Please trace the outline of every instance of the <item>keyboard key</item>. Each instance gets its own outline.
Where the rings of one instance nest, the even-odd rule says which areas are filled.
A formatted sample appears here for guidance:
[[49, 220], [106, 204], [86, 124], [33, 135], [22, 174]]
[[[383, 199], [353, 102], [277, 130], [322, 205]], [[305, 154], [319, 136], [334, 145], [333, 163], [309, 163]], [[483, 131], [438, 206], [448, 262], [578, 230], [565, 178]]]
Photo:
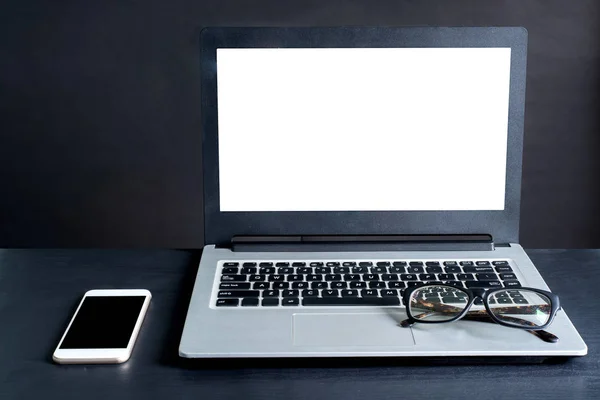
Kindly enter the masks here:
[[509, 265], [508, 261], [507, 261], [501, 260], [503, 261], [494, 261], [491, 263], [495, 266], [509, 266]]
[[442, 296], [441, 298], [443, 303], [450, 304], [458, 304], [463, 303], [461, 304], [467, 303], [467, 299], [466, 297], [446, 296]]
[[311, 262], [309, 265], [312, 267], [322, 267], [324, 265], [323, 262]]
[[512, 268], [509, 266], [499, 266], [495, 268], [497, 273], [509, 272], [513, 272]]
[[319, 274], [309, 274], [311, 275], [307, 275], [306, 278], [307, 281], [322, 281], [323, 279], [323, 275]]
[[246, 289], [250, 289], [250, 283], [229, 282], [225, 283], [221, 283], [219, 287], [219, 289], [230, 289], [228, 290], [239, 289], [241, 290]]
[[275, 272], [275, 268], [273, 267], [261, 267], [259, 271], [259, 274], [274, 274]]
[[414, 281], [418, 280], [418, 279], [417, 275], [413, 274], [401, 274], [400, 277], [401, 280], [404, 281]]
[[329, 267], [316, 267], [315, 269], [315, 273], [318, 274], [331, 274], [332, 269]]
[[426, 272], [430, 274], [438, 273], [442, 273], [443, 271], [442, 267], [438, 266], [432, 266], [426, 268]]
[[496, 274], [494, 273], [477, 273], [476, 276], [477, 280], [482, 281], [493, 281], [498, 280], [498, 278]]
[[309, 284], [308, 282], [293, 282], [292, 285], [292, 289], [307, 289]]
[[400, 299], [396, 297], [369, 297], [365, 298], [351, 297], [344, 297], [340, 298], [306, 298], [302, 300], [302, 305], [305, 306], [400, 306]]
[[254, 283], [253, 284], [253, 289], [269, 289], [270, 287], [270, 283], [268, 282], [256, 282]]
[[406, 282], [407, 287], [411, 287], [421, 285], [423, 284], [423, 282], [417, 281], [410, 281]]
[[257, 265], [257, 263], [255, 262], [244, 262], [243, 265], [243, 267], [256, 267]]
[[356, 262], [351, 262], [347, 261], [342, 263], [342, 266], [349, 267], [354, 267], [356, 266]]
[[399, 279], [397, 274], [384, 274], [381, 276], [382, 280], [387, 281], [396, 281]]
[[363, 280], [366, 281], [378, 281], [379, 279], [379, 275], [375, 274], [367, 274], [363, 275]]
[[271, 275], [268, 277], [268, 281], [273, 282], [280, 282], [285, 281], [285, 275]]
[[313, 268], [309, 267], [299, 267], [296, 272], [298, 273], [296, 274], [312, 274], [313, 272]]
[[226, 267], [222, 269], [222, 273], [225, 274], [237, 274], [239, 269], [236, 267]]
[[498, 304], [511, 304], [514, 302], [509, 298], [497, 298], [496, 300]]
[[221, 281], [224, 282], [245, 282], [246, 280], [246, 275], [222, 275], [221, 277]]
[[368, 261], [362, 261], [364, 262], [359, 262], [359, 266], [364, 267], [369, 267], [373, 265], [373, 263]]
[[398, 266], [394, 266], [389, 268], [390, 273], [397, 273], [395, 274], [405, 273], [406, 270], [405, 267]]
[[362, 281], [360, 282], [354, 281], [349, 283], [349, 287], [352, 289], [356, 289], [365, 288], [367, 287], [367, 283]]
[[505, 287], [510, 288], [521, 287], [521, 283], [520, 285], [519, 281], [512, 281], [506, 280], [503, 282], [504, 286]]
[[464, 267], [465, 266], [474, 266], [474, 263], [471, 261], [461, 261], [459, 264]]
[[524, 298], [513, 298], [513, 302], [516, 304], [529, 304], [527, 300]]
[[407, 272], [410, 274], [417, 274], [422, 273], [424, 272], [424, 268], [420, 266], [411, 266], [407, 268]]
[[229, 290], [225, 291], [219, 291], [218, 294], [218, 298], [233, 298], [254, 297], [258, 297], [259, 295], [259, 291], [257, 290]]
[[376, 263], [376, 265], [379, 267], [388, 267], [390, 266], [390, 262], [386, 261], [381, 261]]
[[425, 281], [431, 281], [436, 279], [436, 278], [435, 274], [420, 274], [419, 277], [420, 280]]
[[369, 288], [374, 289], [385, 289], [386, 287], [386, 282], [378, 281], [370, 281], [369, 283], [368, 281], [369, 287]]
[[388, 287], [392, 289], [402, 289], [406, 287], [406, 285], [404, 282], [400, 282], [398, 281], [396, 282], [388, 282]]
[[361, 296], [364, 297], [377, 297], [378, 295], [378, 290], [365, 289], [361, 291]]
[[302, 293], [302, 297], [318, 297], [318, 290], [315, 290], [311, 289], [309, 290], [303, 290]]
[[340, 265], [340, 263], [338, 262], [327, 262], [326, 265], [328, 267], [339, 267]]
[[261, 262], [259, 265], [259, 267], [272, 267], [273, 265], [273, 263], [271, 262]]
[[386, 273], [388, 272], [386, 267], [373, 267], [371, 271], [374, 274], [381, 274]]
[[490, 262], [488, 261], [476, 261], [475, 265], [476, 264], [478, 266], [490, 266]]
[[339, 293], [339, 291], [334, 289], [323, 289], [321, 293], [322, 297], [338, 297]]
[[485, 273], [490, 272], [494, 272], [493, 268], [492, 267], [480, 266], [476, 266], [472, 267], [464, 267], [463, 270], [466, 273], [476, 273], [480, 272]]
[[367, 267], [353, 267], [352, 269], [352, 273], [355, 274], [361, 274], [368, 273], [368, 271]]
[[298, 306], [300, 303], [300, 299], [298, 298], [284, 298], [282, 302], [282, 306]]
[[397, 297], [398, 295], [398, 291], [394, 289], [388, 289], [384, 290], [381, 290], [381, 296], [384, 297]]
[[423, 266], [423, 262], [419, 261], [412, 261], [408, 263], [410, 264], [408, 265], [413, 266]]
[[292, 265], [292, 267], [305, 267], [306, 265], [306, 263], [304, 262], [293, 262]]
[[262, 292], [262, 297], [266, 297], [264, 298], [271, 297], [279, 297], [280, 295], [280, 290], [266, 290]]
[[303, 275], [287, 275], [287, 281], [290, 282], [294, 282], [303, 281]]
[[358, 274], [348, 274], [344, 275], [344, 280], [347, 281], [359, 281], [360, 279], [360, 275]]
[[342, 280], [342, 276], [338, 274], [326, 274], [325, 277], [325, 281], [331, 282], [332, 281], [340, 281]]
[[441, 280], [445, 281], [450, 280], [454, 280], [456, 279], [454, 275], [455, 274], [439, 274], [438, 277]]
[[462, 272], [460, 267], [456, 266], [447, 266], [449, 267], [445, 267], [444, 270], [447, 273], [460, 273]]
[[336, 274], [346, 274], [350, 272], [350, 268], [348, 267], [336, 267], [333, 269], [333, 273]]
[[395, 261], [391, 264], [395, 267], [404, 267], [408, 264], [404, 261]]
[[447, 281], [443, 283], [445, 284], [459, 288], [463, 288], [465, 287], [463, 282], [459, 281]]
[[292, 274], [294, 273], [294, 269], [291, 267], [281, 267], [283, 268], [279, 268], [277, 271], [278, 274]]
[[265, 281], [266, 279], [266, 275], [250, 275], [249, 277], [249, 281], [254, 282], [261, 281]]
[[264, 306], [279, 306], [279, 298], [266, 298], [262, 300], [261, 305]]
[[239, 263], [237, 262], [226, 262], [222, 265], [225, 267], [238, 267], [239, 265]]
[[494, 288], [498, 287], [502, 287], [502, 283], [499, 281], [465, 281], [467, 288], [490, 288], [494, 287]]
[[342, 290], [341, 293], [342, 297], [358, 297], [358, 290], [354, 290], [346, 289], [347, 290]]
[[326, 282], [312, 282], [310, 285], [311, 289], [327, 289], [328, 287], [328, 283]]
[[347, 283], [345, 282], [341, 282], [337, 281], [339, 282], [331, 282], [330, 287], [333, 289], [346, 289], [347, 287]]
[[282, 295], [283, 295], [284, 298], [289, 297], [299, 297], [299, 291], [297, 290], [291, 290], [287, 289], [289, 290], [284, 290]]
[[458, 266], [458, 263], [455, 261], [447, 261], [443, 262], [443, 265], [447, 267], [453, 267]]
[[243, 300], [242, 298], [241, 306], [258, 306], [259, 302], [259, 299], [257, 298], [244, 298]]
[[289, 287], [289, 283], [287, 282], [274, 282], [273, 285], [273, 289], [288, 289]]
[[276, 267], [288, 267], [289, 265], [289, 263], [287, 262], [277, 262], [276, 265]]
[[475, 279], [473, 274], [457, 274], [457, 278], [462, 281], [470, 280], [474, 280]]
[[504, 280], [516, 280], [517, 278], [515, 274], [513, 273], [501, 273], [500, 276], [501, 279]]
[[246, 275], [255, 274], [257, 273], [257, 268], [255, 267], [243, 267], [241, 270], [241, 274], [248, 274]]
[[218, 299], [216, 303], [216, 306], [220, 307], [225, 306], [225, 307], [238, 306], [238, 300], [237, 298], [231, 299]]
[[426, 262], [425, 265], [429, 267], [433, 267], [440, 266], [440, 263], [436, 261], [428, 261], [430, 262]]

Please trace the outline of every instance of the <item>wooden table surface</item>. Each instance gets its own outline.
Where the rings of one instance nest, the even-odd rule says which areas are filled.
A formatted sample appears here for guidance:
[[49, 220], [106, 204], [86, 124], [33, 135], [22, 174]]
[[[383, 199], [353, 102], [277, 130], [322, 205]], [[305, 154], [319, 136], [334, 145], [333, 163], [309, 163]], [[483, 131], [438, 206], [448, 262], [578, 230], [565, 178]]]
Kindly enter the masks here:
[[[287, 360], [208, 361], [190, 362], [178, 358], [177, 349], [200, 255], [200, 251], [162, 250], [0, 250], [0, 399], [139, 399], [143, 398], [250, 399], [342, 399], [346, 400], [411, 399], [584, 399], [600, 398], [600, 250], [529, 250], [529, 254], [552, 290], [560, 296], [562, 304], [589, 347], [588, 356], [544, 363], [522, 363], [512, 359], [494, 361], [480, 360], [467, 363], [452, 359], [428, 360]], [[153, 299], [131, 359], [123, 365], [64, 366], [53, 364], [51, 355], [83, 293], [91, 288], [124, 288], [147, 288], [153, 293]]]

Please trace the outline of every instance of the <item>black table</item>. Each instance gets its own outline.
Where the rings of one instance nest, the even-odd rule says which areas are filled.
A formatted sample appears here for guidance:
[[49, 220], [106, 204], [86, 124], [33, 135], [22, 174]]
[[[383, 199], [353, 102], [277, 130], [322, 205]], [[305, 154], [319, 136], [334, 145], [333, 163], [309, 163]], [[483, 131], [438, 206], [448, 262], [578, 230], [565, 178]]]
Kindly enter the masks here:
[[[583, 399], [600, 398], [600, 323], [600, 250], [532, 250], [528, 252], [553, 291], [560, 295], [562, 304], [590, 348], [588, 356], [540, 364], [525, 364], [505, 359], [500, 363], [473, 363], [461, 365], [450, 359], [430, 363], [413, 360], [335, 360], [324, 365], [318, 360], [303, 360], [188, 362], [177, 357], [177, 349], [200, 255], [200, 252], [171, 250], [0, 250], [0, 399], [121, 399], [144, 398], [253, 399], [411, 399], [487, 399], [503, 398], [526, 399]], [[154, 296], [131, 359], [124, 365], [60, 366], [52, 362], [51, 355], [78, 302], [85, 291], [94, 288], [148, 288]]]

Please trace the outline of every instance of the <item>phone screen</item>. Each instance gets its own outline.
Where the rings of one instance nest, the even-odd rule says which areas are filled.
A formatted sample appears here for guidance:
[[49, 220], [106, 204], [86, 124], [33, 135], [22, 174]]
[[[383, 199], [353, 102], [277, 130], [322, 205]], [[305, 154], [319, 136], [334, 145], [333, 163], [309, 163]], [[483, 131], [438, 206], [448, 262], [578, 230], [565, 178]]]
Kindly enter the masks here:
[[103, 297], [86, 296], [59, 349], [102, 349], [127, 348], [131, 336], [146, 297], [142, 296], [117, 296]]

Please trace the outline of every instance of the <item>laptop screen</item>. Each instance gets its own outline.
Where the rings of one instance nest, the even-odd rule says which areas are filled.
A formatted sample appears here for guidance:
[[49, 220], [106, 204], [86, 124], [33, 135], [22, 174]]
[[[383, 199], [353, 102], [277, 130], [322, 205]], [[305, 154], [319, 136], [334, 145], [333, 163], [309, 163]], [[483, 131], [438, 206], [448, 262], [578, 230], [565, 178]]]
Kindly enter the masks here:
[[505, 192], [511, 48], [217, 48], [218, 133], [220, 212], [283, 211], [414, 211], [505, 210]]

